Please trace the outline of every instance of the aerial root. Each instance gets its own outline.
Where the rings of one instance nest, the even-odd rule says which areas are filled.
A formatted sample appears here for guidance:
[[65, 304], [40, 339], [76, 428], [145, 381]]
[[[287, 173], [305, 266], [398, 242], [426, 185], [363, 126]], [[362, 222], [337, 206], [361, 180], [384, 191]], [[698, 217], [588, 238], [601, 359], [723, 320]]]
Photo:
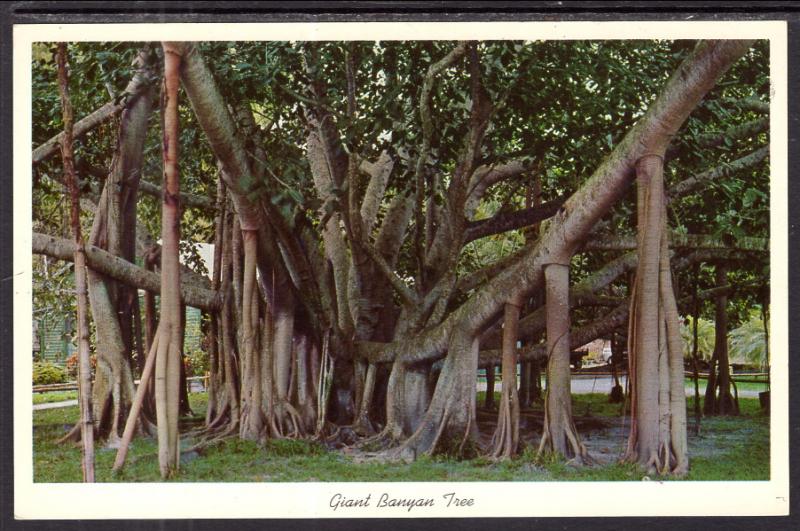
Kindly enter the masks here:
[[273, 437], [278, 438], [288, 438], [293, 439], [302, 438], [306, 435], [305, 431], [302, 427], [303, 423], [301, 416], [297, 410], [288, 400], [283, 399], [277, 402], [270, 415], [268, 415], [267, 423]]
[[566, 438], [571, 451], [574, 455], [568, 462], [575, 464], [580, 464], [584, 465], [591, 464], [592, 460], [585, 446], [578, 438], [574, 427], [570, 426], [565, 432]]

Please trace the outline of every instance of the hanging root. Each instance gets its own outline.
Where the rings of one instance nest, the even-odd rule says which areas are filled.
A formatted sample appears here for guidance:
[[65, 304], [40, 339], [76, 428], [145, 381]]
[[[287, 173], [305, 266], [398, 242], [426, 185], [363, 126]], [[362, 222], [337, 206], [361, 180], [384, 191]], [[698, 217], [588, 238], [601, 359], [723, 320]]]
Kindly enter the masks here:
[[402, 429], [397, 423], [392, 422], [388, 424], [379, 432], [371, 436], [362, 439], [344, 450], [349, 453], [358, 453], [367, 454], [385, 450], [399, 445], [405, 440], [403, 436]]
[[[582, 465], [589, 465], [594, 462], [578, 435], [577, 430], [573, 422], [566, 422], [560, 433], [553, 434], [547, 427], [547, 423], [545, 420], [545, 426], [537, 453], [537, 456], [542, 457], [548, 454], [560, 455], [566, 458], [569, 464]], [[557, 437], [563, 437], [560, 446], [558, 443]]]
[[306, 436], [306, 431], [302, 428], [303, 424], [302, 418], [298, 411], [288, 400], [283, 399], [276, 402], [271, 414], [267, 420], [271, 435], [276, 438], [302, 438]]

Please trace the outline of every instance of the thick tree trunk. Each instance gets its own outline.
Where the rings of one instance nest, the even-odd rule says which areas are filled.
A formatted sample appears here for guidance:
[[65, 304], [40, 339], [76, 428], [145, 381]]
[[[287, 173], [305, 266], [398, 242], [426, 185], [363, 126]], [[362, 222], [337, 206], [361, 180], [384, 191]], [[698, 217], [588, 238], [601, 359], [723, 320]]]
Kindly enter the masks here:
[[256, 283], [257, 231], [244, 230], [242, 234], [244, 253], [244, 262], [242, 300], [242, 362], [241, 373], [242, 389], [241, 393], [242, 401], [241, 409], [240, 438], [254, 440], [259, 440], [264, 424], [264, 416], [262, 410], [262, 398], [261, 353], [258, 347], [259, 323], [259, 293]]
[[587, 461], [589, 456], [576, 430], [572, 416], [570, 374], [569, 266], [565, 264], [546, 264], [544, 268], [546, 289], [548, 361], [547, 370], [547, 383], [543, 432], [538, 453], [553, 452], [579, 463]]
[[663, 185], [663, 158], [657, 154], [648, 154], [637, 163], [638, 200], [639, 263], [631, 301], [629, 336], [629, 380], [631, 384], [631, 429], [625, 459], [641, 464], [649, 473], [684, 475], [688, 469], [688, 460], [686, 438], [686, 420], [682, 347], [679, 332], [678, 315], [672, 283], [666, 232], [666, 215]]
[[[119, 202], [124, 198], [126, 204], [135, 203], [145, 134], [152, 107], [153, 92], [147, 79], [151, 58], [146, 47], [138, 56], [134, 65], [136, 72], [130, 86], [138, 86], [137, 95], [124, 109], [120, 121], [116, 151], [107, 180], [96, 210], [88, 245], [84, 247], [86, 260], [89, 265], [87, 285], [93, 318], [95, 322], [98, 342], [97, 368], [92, 392], [96, 435], [109, 438], [107, 444], [112, 447], [118, 444], [122, 426], [133, 398], [134, 390], [131, 366], [132, 330], [122, 331], [122, 322], [129, 328], [133, 322], [119, 316], [116, 295], [115, 272], [121, 272], [123, 280], [135, 285], [142, 277], [138, 273], [146, 273], [120, 255], [127, 253], [131, 260], [130, 247], [121, 243], [122, 220]], [[63, 241], [34, 234], [34, 249], [40, 248], [41, 252], [70, 259]], [[113, 253], [101, 250], [113, 247]]]
[[400, 447], [400, 452], [404, 457], [431, 454], [438, 451], [460, 455], [467, 449], [470, 453], [474, 453], [473, 446], [477, 439], [476, 408], [476, 384], [478, 349], [479, 345], [477, 336], [464, 331], [455, 331], [449, 343], [448, 354], [443, 366], [429, 407], [419, 426], [412, 436]]
[[[223, 368], [225, 364], [221, 361], [219, 312], [211, 312], [207, 340], [209, 360], [208, 400], [205, 423], [207, 427], [215, 419], [222, 405], [221, 397], [223, 392], [224, 373]], [[225, 219], [226, 215], [225, 204], [226, 193], [223, 181], [219, 179], [217, 185], [216, 208], [214, 227], [214, 248], [212, 282], [213, 291], [219, 291], [221, 282], [222, 253]]]

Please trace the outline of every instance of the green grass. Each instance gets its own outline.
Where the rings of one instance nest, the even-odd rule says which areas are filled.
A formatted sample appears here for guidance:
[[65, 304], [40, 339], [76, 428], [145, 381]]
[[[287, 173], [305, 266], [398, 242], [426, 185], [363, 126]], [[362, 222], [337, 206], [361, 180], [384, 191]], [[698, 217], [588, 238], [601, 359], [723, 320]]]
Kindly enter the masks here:
[[77, 391], [58, 391], [39, 393], [33, 393], [33, 405], [39, 404], [56, 402], [77, 399]]
[[[758, 392], [767, 391], [768, 387], [766, 381], [764, 383], [742, 382], [736, 382], [735, 384], [738, 391], [751, 391]], [[701, 395], [705, 393], [705, 391], [707, 380], [701, 379], [699, 381], [699, 390]], [[685, 387], [692, 390], [694, 389], [694, 382], [693, 378], [685, 378]], [[758, 379], [745, 375], [741, 375], [740, 378], [751, 380]], [[733, 387], [731, 391], [733, 394]], [[734, 378], [735, 381], [736, 376]]]
[[[169, 481], [273, 482], [320, 481], [635, 481], [641, 480], [642, 474], [634, 465], [617, 463], [579, 467], [570, 465], [559, 459], [536, 457], [535, 448], [526, 447], [520, 457], [510, 461], [495, 463], [485, 458], [461, 460], [445, 457], [423, 457], [411, 464], [389, 463], [356, 463], [340, 452], [330, 451], [314, 441], [274, 440], [262, 446], [252, 442], [232, 438], [206, 449], [199, 455], [185, 455], [179, 476]], [[691, 398], [689, 404], [689, 440], [692, 465], [688, 480], [764, 480], [769, 478], [769, 417], [762, 414], [756, 399], [740, 399], [742, 416], [703, 419], [700, 436], [694, 436]], [[56, 444], [56, 439], [72, 426], [78, 415], [78, 407], [34, 411], [34, 477], [36, 482], [77, 482], [81, 480], [80, 447], [72, 444]], [[114, 476], [110, 470], [117, 451], [98, 447], [96, 454], [97, 481], [153, 482], [161, 481], [158, 471], [156, 442], [150, 439], [136, 439], [132, 445], [124, 473]], [[574, 414], [611, 417], [619, 415], [620, 405], [608, 403], [606, 395], [574, 395]], [[191, 405], [196, 415], [203, 414], [206, 398], [205, 394], [190, 394]]]

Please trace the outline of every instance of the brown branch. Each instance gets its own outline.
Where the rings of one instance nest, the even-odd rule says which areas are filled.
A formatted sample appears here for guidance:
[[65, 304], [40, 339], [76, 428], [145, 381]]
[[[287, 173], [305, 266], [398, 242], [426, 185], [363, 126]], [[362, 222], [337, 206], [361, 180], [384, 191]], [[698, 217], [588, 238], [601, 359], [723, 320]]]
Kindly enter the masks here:
[[707, 148], [717, 147], [722, 145], [726, 139], [737, 140], [752, 137], [769, 129], [769, 117], [764, 117], [729, 127], [725, 131], [717, 133], [706, 133], [699, 136], [697, 142], [699, 146]]
[[714, 181], [728, 176], [738, 171], [752, 167], [764, 160], [769, 154], [769, 145], [766, 145], [747, 155], [731, 162], [720, 165], [688, 178], [676, 184], [670, 188], [668, 200], [671, 202], [693, 191], [701, 185], [709, 181]]
[[[151, 82], [142, 76], [134, 75], [121, 96], [112, 101], [105, 104], [73, 125], [73, 140], [80, 138], [106, 121], [121, 113], [135, 98], [139, 96]], [[59, 151], [59, 147], [64, 138], [64, 132], [62, 131], [34, 149], [32, 153], [32, 164], [35, 166], [53, 156]], [[137, 54], [137, 61], [141, 54]]]
[[[670, 236], [670, 248], [710, 249], [731, 250], [763, 253], [769, 251], [769, 238], [745, 237], [736, 238], [728, 235], [718, 236], [690, 234], [683, 234], [672, 232]], [[633, 250], [637, 248], [636, 237], [628, 237], [598, 236], [593, 238], [584, 245], [583, 251], [622, 251]]]
[[[85, 245], [87, 264], [91, 269], [130, 286], [158, 294], [161, 288], [161, 283], [159, 275], [138, 266], [93, 245]], [[41, 254], [62, 260], [73, 261], [74, 244], [68, 240], [39, 233], [33, 233], [32, 240], [32, 249], [34, 254]], [[181, 283], [181, 298], [186, 305], [206, 310], [215, 310], [221, 307], [221, 298], [216, 292], [195, 284], [184, 279]]]
[[516, 211], [499, 213], [493, 217], [468, 223], [464, 239], [465, 244], [480, 238], [522, 228], [539, 222], [555, 215], [567, 198], [559, 198], [536, 206]]
[[487, 189], [496, 184], [502, 181], [516, 177], [532, 169], [533, 165], [531, 161], [525, 160], [514, 160], [501, 164], [484, 165], [479, 167], [474, 171], [470, 180], [469, 189], [465, 206], [465, 216], [468, 220], [472, 218], [477, 208]]
[[459, 42], [457, 46], [443, 58], [430, 66], [424, 78], [420, 96], [419, 110], [422, 127], [422, 142], [416, 162], [414, 171], [415, 195], [415, 223], [414, 246], [417, 265], [417, 286], [422, 290], [425, 265], [425, 215], [423, 206], [424, 192], [424, 167], [430, 153], [433, 133], [433, 123], [431, 115], [431, 95], [435, 78], [443, 71], [462, 58], [467, 51], [467, 42]]
[[419, 298], [397, 274], [391, 267], [381, 254], [368, 242], [362, 242], [355, 250], [361, 249], [366, 252], [381, 273], [406, 303], [410, 305], [418, 304]]

